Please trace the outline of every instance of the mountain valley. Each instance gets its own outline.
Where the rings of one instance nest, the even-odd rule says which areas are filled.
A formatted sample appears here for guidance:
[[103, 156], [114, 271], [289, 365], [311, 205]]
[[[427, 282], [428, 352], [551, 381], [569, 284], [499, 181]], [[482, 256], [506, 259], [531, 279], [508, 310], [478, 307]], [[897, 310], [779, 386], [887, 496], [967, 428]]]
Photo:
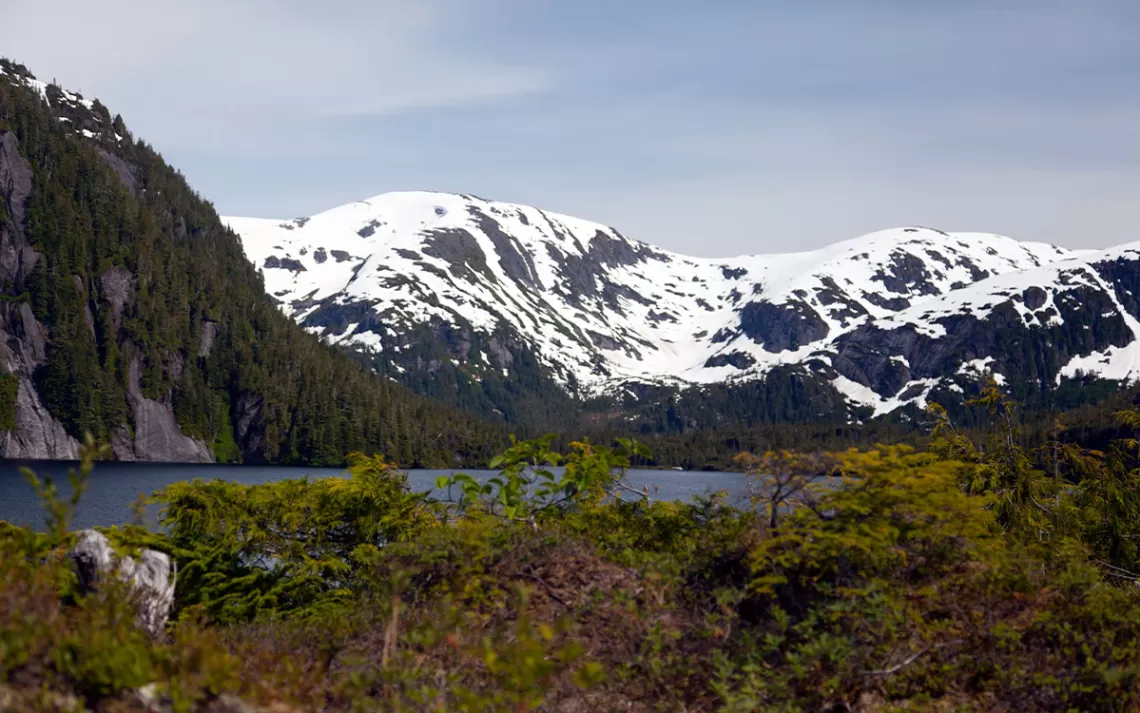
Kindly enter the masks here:
[[[798, 424], [911, 423], [929, 402], [959, 405], [991, 378], [1030, 407], [1067, 408], [1099, 399], [1140, 370], [1140, 245], [1078, 251], [995, 235], [909, 227], [881, 231], [810, 251], [716, 259], [683, 256], [625, 236], [610, 226], [526, 206], [455, 194], [397, 191], [297, 219], [222, 218], [102, 104], [35, 79], [25, 67], [0, 62], [0, 266], [6, 290], [0, 320], [7, 350], [0, 384], [1, 453], [9, 457], [71, 457], [86, 432], [110, 444], [119, 459], [337, 463], [353, 448], [383, 448], [405, 463], [478, 462], [511, 432], [669, 435]], [[327, 379], [355, 385], [327, 392]]]

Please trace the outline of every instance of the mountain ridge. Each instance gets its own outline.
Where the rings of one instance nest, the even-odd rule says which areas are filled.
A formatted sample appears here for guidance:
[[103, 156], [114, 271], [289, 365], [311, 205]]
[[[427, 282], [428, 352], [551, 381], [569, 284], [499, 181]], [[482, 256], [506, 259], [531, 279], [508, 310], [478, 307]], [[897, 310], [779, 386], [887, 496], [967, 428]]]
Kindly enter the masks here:
[[[0, 320], [10, 354], [0, 381], [0, 431], [16, 419], [0, 448], [6, 455], [71, 453], [85, 427], [112, 441], [116, 457], [210, 459], [220, 449], [254, 459], [333, 462], [355, 444], [380, 443], [404, 462], [428, 451], [436, 461], [454, 447], [472, 454], [494, 439], [494, 430], [405, 398], [398, 389], [376, 394], [364, 419], [351, 415], [369, 386], [286, 327], [282, 312], [390, 381], [530, 433], [541, 431], [653, 434], [806, 421], [851, 423], [878, 417], [913, 419], [927, 402], [959, 403], [988, 377], [1003, 381], [1018, 399], [1041, 406], [1105, 393], [1105, 384], [1084, 391], [1089, 381], [1130, 380], [1137, 372], [1139, 257], [1130, 245], [1107, 251], [1074, 251], [982, 233], [949, 233], [919, 226], [880, 231], [812, 251], [722, 259], [688, 257], [639, 242], [599, 223], [525, 206], [448, 193], [396, 192], [294, 220], [225, 219], [243, 235], [241, 243], [184, 179], [97, 101], [36, 80], [22, 66], [0, 61], [0, 84], [20, 87], [0, 109], [0, 134], [19, 137], [3, 168], [21, 175], [33, 168], [32, 193], [23, 177], [5, 189], [0, 222], [9, 219], [0, 255], [7, 290]], [[452, 445], [435, 443], [437, 428], [413, 427], [420, 416], [463, 433]], [[254, 333], [239, 319], [218, 317], [235, 308], [258, 317]], [[353, 387], [312, 395], [330, 376]], [[189, 283], [196, 281], [224, 288], [206, 297]], [[139, 211], [122, 213], [115, 185]], [[44, 225], [73, 215], [79, 220], [45, 232]], [[43, 174], [44, 158], [65, 168]], [[141, 225], [147, 245], [130, 245]]]
[[[1132, 266], [1137, 252], [1128, 245], [1109, 251], [1073, 250], [986, 233], [952, 233], [919, 226], [879, 231], [809, 251], [719, 259], [688, 257], [628, 238], [609, 226], [524, 205], [480, 199], [470, 195], [412, 191], [387, 193], [293, 221], [223, 217], [241, 237], [246, 255], [265, 276], [267, 288], [287, 314], [328, 341], [407, 370], [400, 357], [413, 333], [429, 325], [463, 332], [451, 360], [473, 376], [510, 368], [510, 356], [464, 351], [471, 334], [489, 335], [504, 329], [532, 349], [553, 380], [570, 393], [583, 398], [619, 394], [627, 384], [646, 383], [686, 388], [762, 379], [782, 366], [803, 370], [837, 390], [849, 403], [881, 416], [909, 403], [921, 407], [938, 388], [960, 392], [971, 378], [1017, 379], [1019, 372], [990, 348], [966, 348], [943, 364], [909, 366], [906, 343], [888, 355], [877, 354], [871, 335], [915, 333], [908, 344], [947, 337], [945, 321], [966, 319], [977, 332], [1007, 302], [1039, 341], [1061, 315], [1052, 298], [1079, 288], [1099, 293], [1123, 322], [1105, 342], [1060, 351], [1065, 363], [1046, 365], [1051, 382], [1089, 372], [1123, 380], [1138, 373], [1127, 345], [1136, 343], [1140, 325], [1094, 266], [1124, 256]], [[1048, 276], [1042, 304], [1024, 275]], [[1031, 316], [1041, 309], [1055, 314], [1040, 321]]]

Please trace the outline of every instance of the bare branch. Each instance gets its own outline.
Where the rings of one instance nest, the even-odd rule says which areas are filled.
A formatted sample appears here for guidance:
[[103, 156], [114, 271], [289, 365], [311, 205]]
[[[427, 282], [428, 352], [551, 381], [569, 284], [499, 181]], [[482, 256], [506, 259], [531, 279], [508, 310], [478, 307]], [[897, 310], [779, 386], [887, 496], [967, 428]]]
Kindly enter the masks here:
[[885, 669], [879, 670], [868, 671], [866, 675], [877, 676], [884, 676], [893, 674], [908, 666], [927, 653], [932, 650], [944, 648], [962, 643], [964, 643], [960, 638], [952, 641], [940, 644], [934, 644], [928, 645], [916, 652], [912, 654], [896, 665]]
[[1140, 575], [1125, 569], [1110, 564], [1098, 559], [1093, 558], [1093, 561], [1109, 570], [1106, 574], [1120, 578], [1140, 582]]
[[[647, 487], [641, 490], [639, 490], [621, 480], [617, 480], [614, 484], [620, 489], [632, 494], [636, 495], [643, 499], [649, 499], [649, 494]], [[616, 493], [610, 492], [611, 496], [616, 497]]]

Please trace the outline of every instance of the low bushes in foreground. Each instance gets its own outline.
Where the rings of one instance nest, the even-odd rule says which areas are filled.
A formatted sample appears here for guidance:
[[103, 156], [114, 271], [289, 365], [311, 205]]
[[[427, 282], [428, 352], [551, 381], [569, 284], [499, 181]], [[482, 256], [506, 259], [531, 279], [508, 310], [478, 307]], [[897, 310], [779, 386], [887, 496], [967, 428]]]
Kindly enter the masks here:
[[0, 708], [57, 710], [67, 705], [106, 711], [145, 710], [144, 701], [174, 710], [262, 710], [647, 711], [1134, 710], [1140, 708], [1140, 599], [1135, 577], [1140, 517], [1136, 443], [1122, 442], [1102, 453], [1068, 445], [1028, 454], [1017, 446], [1010, 406], [993, 391], [980, 403], [995, 414], [994, 438], [980, 446], [960, 437], [940, 413], [930, 451], [885, 447], [806, 458], [780, 453], [741, 457], [757, 485], [752, 507], [733, 508], [716, 496], [687, 503], [655, 502], [630, 490], [622, 477], [638, 444], [620, 441], [613, 449], [577, 442], [567, 454], [552, 453], [546, 440], [516, 443], [496, 465], [501, 477], [488, 485], [461, 477], [443, 483], [454, 498], [440, 503], [410, 492], [403, 474], [381, 458], [355, 457], [349, 479], [287, 481], [254, 486], [198, 481], [173, 485], [153, 497], [161, 506], [161, 532], [134, 525], [105, 530], [124, 556], [145, 547], [166, 551], [180, 564], [175, 613], [163, 636], [153, 640], [134, 626], [130, 592], [115, 585], [81, 596], [66, 561], [68, 508], [46, 491], [57, 525], [40, 534], [7, 526], [0, 536]]

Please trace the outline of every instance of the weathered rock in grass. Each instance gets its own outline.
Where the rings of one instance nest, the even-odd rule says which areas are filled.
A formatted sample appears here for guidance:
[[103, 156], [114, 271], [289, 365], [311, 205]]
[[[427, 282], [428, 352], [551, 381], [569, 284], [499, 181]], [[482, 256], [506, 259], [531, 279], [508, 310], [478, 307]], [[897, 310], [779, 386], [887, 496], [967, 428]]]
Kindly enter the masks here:
[[121, 580], [130, 583], [132, 591], [137, 598], [137, 622], [139, 626], [154, 636], [161, 634], [172, 609], [174, 596], [176, 576], [175, 566], [169, 556], [164, 553], [148, 549], [142, 551], [137, 559], [116, 554], [107, 536], [93, 529], [78, 531], [76, 544], [69, 553], [83, 591], [89, 593], [97, 590], [108, 574], [116, 571]]
[[[295, 710], [283, 704], [274, 704], [266, 708], [258, 707], [234, 695], [224, 693], [211, 699], [199, 703], [193, 710], [203, 713], [296, 713]], [[150, 683], [134, 692], [134, 700], [148, 713], [171, 713], [175, 710], [173, 700], [170, 695], [155, 683]]]

